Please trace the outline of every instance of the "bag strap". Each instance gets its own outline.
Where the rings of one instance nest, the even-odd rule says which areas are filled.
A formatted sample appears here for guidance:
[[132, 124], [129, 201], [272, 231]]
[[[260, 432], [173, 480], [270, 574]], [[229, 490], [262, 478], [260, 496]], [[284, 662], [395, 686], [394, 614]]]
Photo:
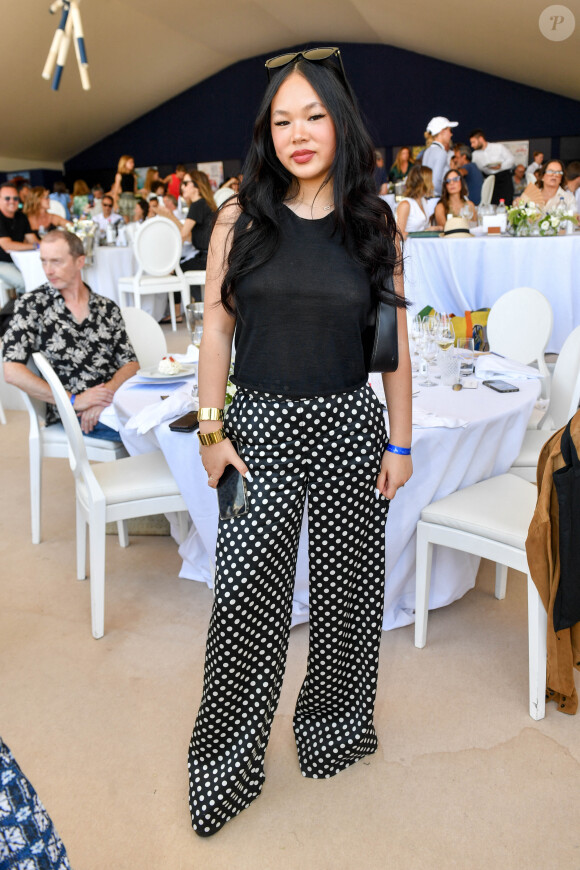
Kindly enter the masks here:
[[565, 428], [561, 438], [561, 443], [560, 447], [563, 458], [567, 466], [572, 467], [580, 474], [580, 462], [577, 451], [571, 436], [571, 419]]

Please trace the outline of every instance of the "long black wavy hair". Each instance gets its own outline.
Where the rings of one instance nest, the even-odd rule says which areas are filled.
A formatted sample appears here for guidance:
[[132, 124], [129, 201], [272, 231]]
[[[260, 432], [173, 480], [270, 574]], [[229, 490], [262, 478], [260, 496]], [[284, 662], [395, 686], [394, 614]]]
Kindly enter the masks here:
[[[334, 123], [336, 138], [335, 157], [320, 190], [332, 179], [334, 200], [334, 230], [340, 233], [352, 256], [367, 272], [375, 299], [380, 296], [394, 306], [404, 307], [407, 303], [387, 287], [387, 280], [402, 263], [395, 246], [398, 231], [390, 207], [376, 195], [374, 178], [375, 160], [373, 144], [362, 120], [355, 95], [331, 59], [315, 62], [300, 59], [274, 74], [267, 88], [254, 125], [253, 140], [243, 170], [243, 179], [237, 200], [242, 211], [233, 227], [233, 237], [221, 290], [221, 303], [230, 314], [235, 312], [235, 285], [242, 277], [268, 261], [276, 251], [280, 238], [280, 206], [292, 191], [294, 178], [277, 158], [271, 135], [270, 118], [272, 101], [281, 84], [295, 72], [302, 74], [317, 93]], [[222, 210], [236, 205], [226, 202]]]

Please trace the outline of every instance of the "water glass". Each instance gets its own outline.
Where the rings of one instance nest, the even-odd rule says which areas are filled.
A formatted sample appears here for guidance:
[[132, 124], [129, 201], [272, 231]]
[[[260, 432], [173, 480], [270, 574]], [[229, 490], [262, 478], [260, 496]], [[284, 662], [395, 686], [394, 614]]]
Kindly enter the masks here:
[[456, 356], [453, 350], [450, 349], [446, 351], [440, 351], [438, 355], [438, 363], [441, 374], [441, 381], [443, 385], [452, 386], [459, 382], [460, 368], [460, 358]]
[[475, 359], [474, 350], [474, 340], [471, 336], [470, 338], [458, 338], [456, 341], [457, 355], [460, 360], [461, 366], [460, 370], [463, 377], [469, 377], [473, 375], [474, 371], [474, 363]]

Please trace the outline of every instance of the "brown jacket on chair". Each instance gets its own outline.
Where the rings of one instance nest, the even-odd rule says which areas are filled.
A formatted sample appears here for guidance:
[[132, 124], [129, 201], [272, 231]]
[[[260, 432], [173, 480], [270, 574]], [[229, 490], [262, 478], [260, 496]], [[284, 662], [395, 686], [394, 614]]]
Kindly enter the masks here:
[[[554, 700], [561, 711], [570, 714], [577, 713], [578, 698], [574, 683], [574, 667], [580, 670], [580, 621], [570, 628], [554, 632], [553, 609], [560, 578], [559, 543], [559, 507], [552, 473], [565, 465], [560, 450], [560, 442], [565, 426], [548, 439], [541, 452], [537, 472], [538, 498], [536, 509], [530, 526], [526, 543], [526, 551], [531, 575], [548, 615], [547, 646], [547, 700]], [[571, 420], [571, 438], [580, 451], [580, 410]]]

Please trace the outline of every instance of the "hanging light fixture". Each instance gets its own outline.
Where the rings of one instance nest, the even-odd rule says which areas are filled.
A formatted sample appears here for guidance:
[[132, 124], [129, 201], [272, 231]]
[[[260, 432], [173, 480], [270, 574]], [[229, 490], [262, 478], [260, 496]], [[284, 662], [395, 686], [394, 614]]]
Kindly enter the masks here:
[[80, 0], [55, 0], [48, 9], [52, 15], [61, 10], [61, 16], [59, 24], [54, 35], [42, 76], [46, 80], [52, 79], [52, 90], [58, 91], [72, 36], [74, 44], [82, 86], [84, 90], [90, 90], [90, 83], [88, 71], [88, 63], [79, 8]]

